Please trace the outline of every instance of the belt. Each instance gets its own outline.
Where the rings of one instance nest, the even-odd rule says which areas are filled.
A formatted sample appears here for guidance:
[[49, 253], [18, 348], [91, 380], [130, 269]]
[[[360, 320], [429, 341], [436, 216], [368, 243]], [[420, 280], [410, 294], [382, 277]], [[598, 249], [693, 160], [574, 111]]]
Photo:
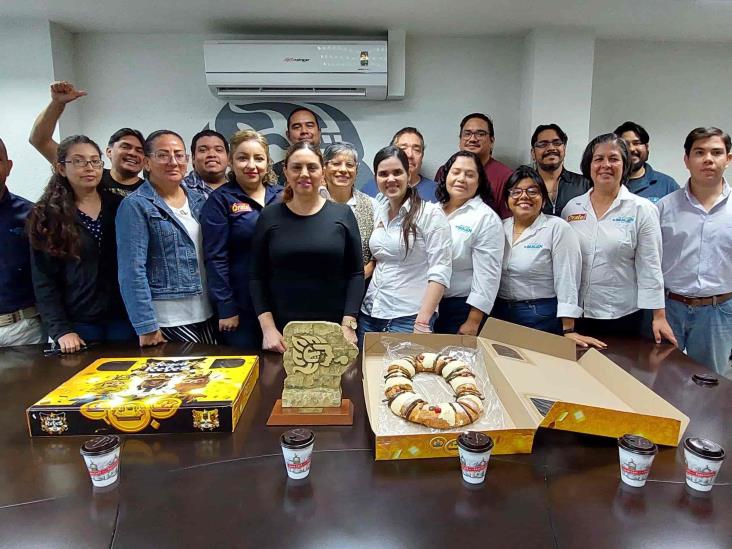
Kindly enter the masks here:
[[691, 307], [696, 307], [710, 305], [718, 305], [732, 299], [732, 292], [730, 292], [713, 296], [697, 298], [695, 297], [689, 297], [681, 295], [669, 291], [665, 294], [668, 298], [682, 303]]
[[14, 312], [0, 315], [0, 327], [8, 326], [16, 323], [26, 319], [34, 318], [39, 314], [35, 306], [31, 306]]

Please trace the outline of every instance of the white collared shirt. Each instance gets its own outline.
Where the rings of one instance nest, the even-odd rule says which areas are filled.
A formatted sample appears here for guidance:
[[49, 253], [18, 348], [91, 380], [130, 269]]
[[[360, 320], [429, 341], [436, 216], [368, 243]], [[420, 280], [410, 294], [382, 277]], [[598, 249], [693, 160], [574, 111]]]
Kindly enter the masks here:
[[497, 214], [479, 196], [475, 196], [447, 216], [451, 228], [452, 248], [452, 274], [449, 287], [445, 292], [444, 297], [467, 297], [467, 303], [487, 314], [491, 312], [499, 286], [505, 238], [501, 221]]
[[388, 221], [389, 203], [380, 201], [375, 210], [374, 229], [368, 244], [377, 265], [361, 308], [361, 312], [380, 319], [390, 319], [413, 315], [419, 312], [428, 281], [434, 281], [448, 288], [452, 270], [452, 250], [449, 224], [441, 206], [423, 201], [421, 210], [416, 219], [417, 232], [415, 241], [410, 237], [409, 252], [405, 259], [405, 247], [402, 235], [402, 221], [409, 210], [410, 201], [404, 202], [394, 220]]
[[723, 191], [708, 213], [689, 190], [689, 184], [663, 198], [658, 204], [663, 242], [663, 273], [666, 290], [690, 297], [706, 297], [732, 292], [732, 201], [730, 197], [731, 189], [725, 180]]
[[664, 309], [664, 295], [661, 262], [662, 249], [658, 210], [649, 200], [633, 194], [623, 185], [618, 195], [604, 216], [598, 220], [590, 200], [592, 190], [571, 200], [563, 210], [562, 216], [577, 233], [582, 251], [582, 272], [580, 292], [580, 306], [584, 309], [584, 317], [602, 319], [616, 319], [642, 309]]
[[524, 230], [517, 240], [511, 244], [513, 237], [514, 217], [503, 220], [503, 227], [507, 241], [503, 262], [499, 296], [503, 299], [514, 301], [522, 301], [557, 297], [557, 317], [577, 318], [583, 313], [578, 304], [582, 259], [579, 241], [575, 233], [565, 221], [557, 217], [540, 213], [531, 226]]

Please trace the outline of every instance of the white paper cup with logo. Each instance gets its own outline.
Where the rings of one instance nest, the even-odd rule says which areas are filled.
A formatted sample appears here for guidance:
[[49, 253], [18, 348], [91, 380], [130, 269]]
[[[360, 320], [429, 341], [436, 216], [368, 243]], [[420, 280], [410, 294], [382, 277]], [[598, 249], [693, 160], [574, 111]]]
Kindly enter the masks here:
[[686, 484], [692, 489], [705, 492], [711, 490], [725, 457], [725, 451], [722, 446], [710, 440], [698, 438], [686, 438], [684, 442], [684, 453], [686, 464]]
[[650, 472], [652, 463], [658, 451], [657, 445], [642, 436], [626, 434], [618, 438], [618, 443], [620, 470], [621, 480], [626, 484], [633, 487], [644, 487]]
[[84, 459], [92, 482], [95, 487], [101, 487], [108, 486], [117, 481], [119, 474], [119, 468], [121, 443], [120, 438], [116, 435], [106, 435], [87, 440], [81, 447], [80, 452]]
[[468, 431], [460, 434], [457, 439], [461, 468], [464, 481], [471, 484], [480, 484], [485, 480], [486, 472], [492, 449], [494, 445], [493, 439], [489, 436], [479, 432]]
[[281, 437], [281, 445], [286, 468], [288, 476], [293, 479], [304, 479], [309, 475], [311, 463], [311, 457], [314, 445], [315, 437], [313, 432], [308, 429], [302, 428], [297, 428], [285, 432]]

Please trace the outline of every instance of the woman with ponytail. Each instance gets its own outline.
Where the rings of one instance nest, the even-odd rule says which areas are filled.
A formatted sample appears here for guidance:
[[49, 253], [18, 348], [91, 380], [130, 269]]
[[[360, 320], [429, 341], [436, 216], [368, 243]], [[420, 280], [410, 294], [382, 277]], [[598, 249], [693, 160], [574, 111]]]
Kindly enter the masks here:
[[34, 287], [41, 318], [49, 334], [64, 353], [79, 351], [89, 341], [117, 341], [134, 339], [134, 332], [125, 314], [117, 282], [115, 218], [121, 198], [109, 193], [100, 193], [99, 189], [103, 168], [101, 150], [95, 142], [82, 134], [64, 139], [58, 146], [55, 170], [41, 198], [29, 216], [27, 228], [32, 249], [31, 262]]
[[431, 332], [436, 318], [435, 313], [445, 290], [449, 285], [452, 269], [452, 249], [449, 222], [438, 204], [423, 202], [414, 188], [409, 186], [409, 161], [404, 152], [395, 146], [389, 146], [379, 150], [374, 159], [374, 173], [378, 188], [385, 198], [375, 210], [374, 229], [368, 245], [377, 264], [362, 306], [359, 321], [359, 339], [367, 332]]

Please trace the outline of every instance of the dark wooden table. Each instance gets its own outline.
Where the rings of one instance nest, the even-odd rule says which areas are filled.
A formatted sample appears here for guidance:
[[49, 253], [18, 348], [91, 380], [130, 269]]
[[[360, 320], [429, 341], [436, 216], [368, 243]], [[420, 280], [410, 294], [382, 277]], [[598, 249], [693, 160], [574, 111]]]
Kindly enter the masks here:
[[[309, 481], [287, 480], [277, 438], [286, 428], [269, 428], [264, 424], [282, 387], [283, 374], [280, 356], [264, 354], [260, 378], [235, 433], [126, 436], [123, 450], [121, 483], [107, 491], [93, 490], [78, 449], [85, 437], [28, 438], [24, 409], [96, 358], [107, 356], [231, 354], [227, 348], [168, 344], [163, 348], [143, 352], [131, 346], [95, 347], [83, 354], [45, 359], [34, 346], [0, 350], [0, 547], [48, 548], [53, 547], [285, 547], [289, 548], [558, 547], [732, 547], [732, 464], [724, 464], [713, 492], [703, 495], [685, 488], [682, 449], [662, 448], [654, 463], [650, 480], [644, 489], [626, 489], [619, 479], [617, 449], [613, 440], [540, 429], [532, 455], [492, 456], [486, 483], [475, 488], [462, 483], [457, 459], [374, 462], [372, 435], [365, 415], [359, 365], [344, 374], [344, 395], [355, 402], [355, 424], [350, 427], [317, 427], [316, 449]], [[709, 437], [732, 449], [729, 421], [732, 416], [732, 383], [724, 379], [714, 388], [702, 388], [691, 382], [691, 374], [703, 370], [677, 351], [640, 341], [610, 341], [609, 357], [692, 418], [686, 435]]]

